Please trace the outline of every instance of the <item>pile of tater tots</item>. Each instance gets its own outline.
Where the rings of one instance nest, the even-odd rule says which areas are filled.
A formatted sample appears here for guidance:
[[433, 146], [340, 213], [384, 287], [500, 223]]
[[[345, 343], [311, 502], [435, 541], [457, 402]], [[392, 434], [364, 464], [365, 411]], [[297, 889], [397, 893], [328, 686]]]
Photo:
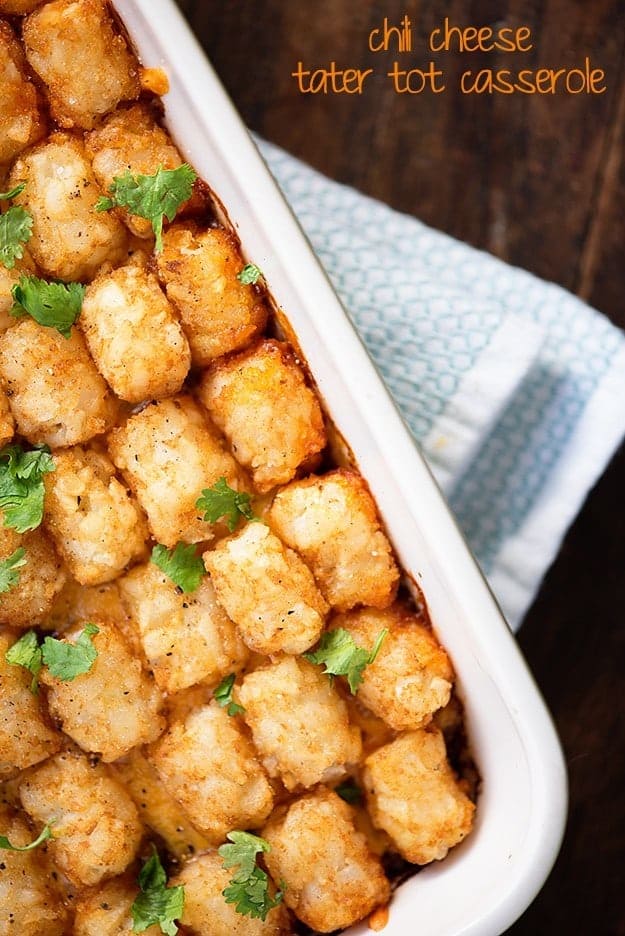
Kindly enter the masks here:
[[366, 483], [353, 467], [338, 467], [329, 454], [326, 419], [302, 359], [281, 337], [268, 305], [262, 271], [244, 259], [236, 238], [215, 221], [207, 187], [184, 162], [161, 121], [161, 105], [109, 5], [102, 0], [0, 0], [0, 720], [0, 936], [112, 936], [134, 932], [223, 936], [256, 936], [341, 930], [390, 904], [392, 862], [419, 866], [440, 859], [472, 829], [474, 789], [450, 765], [446, 743], [462, 722], [452, 668], [426, 617], [400, 586], [400, 572]]

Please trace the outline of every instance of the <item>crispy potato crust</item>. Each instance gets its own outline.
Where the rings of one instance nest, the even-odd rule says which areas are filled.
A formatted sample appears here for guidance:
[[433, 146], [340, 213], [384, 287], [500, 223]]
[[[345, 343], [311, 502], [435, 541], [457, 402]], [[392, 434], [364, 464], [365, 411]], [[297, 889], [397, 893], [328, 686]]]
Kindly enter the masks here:
[[208, 849], [211, 843], [209, 839], [196, 829], [181, 806], [168, 792], [154, 767], [147, 758], [141, 748], [134, 748], [128, 756], [117, 761], [111, 767], [118, 779], [123, 783], [133, 799], [143, 823], [164, 841], [169, 851], [177, 858], [186, 860], [195, 853]]
[[245, 487], [241, 472], [199, 407], [189, 396], [180, 396], [149, 405], [109, 435], [109, 451], [114, 462], [123, 474], [147, 515], [152, 534], [159, 543], [172, 547], [182, 540], [189, 543], [211, 540], [213, 536], [210, 525], [202, 520], [202, 513], [195, 506], [203, 488], [212, 487], [223, 475], [231, 487], [241, 490]]
[[146, 556], [147, 524], [137, 504], [126, 489], [115, 476], [115, 469], [107, 456], [95, 450], [77, 446], [54, 454], [55, 471], [45, 476], [46, 492], [46, 526], [75, 579], [84, 586], [102, 584], [115, 578], [128, 564]]
[[6, 624], [14, 627], [29, 628], [42, 622], [51, 609], [56, 596], [63, 586], [66, 577], [54, 548], [41, 528], [21, 535], [4, 524], [4, 516], [0, 509], [0, 561], [9, 558], [18, 548], [24, 548], [26, 564], [19, 569], [19, 582], [0, 597], [0, 624]]
[[[8, 163], [27, 147], [38, 141], [46, 132], [46, 124], [40, 109], [36, 88], [28, 76], [25, 58], [21, 47], [8, 23], [0, 21], [0, 125], [2, 129], [0, 136], [0, 164]], [[5, 8], [7, 4], [0, 1], [0, 13], [14, 12]]]
[[170, 300], [178, 310], [191, 348], [193, 363], [197, 366], [206, 366], [217, 357], [245, 346], [263, 330], [267, 317], [267, 310], [254, 286], [241, 284], [236, 277], [245, 264], [233, 237], [223, 229], [210, 228], [202, 231], [194, 225], [175, 224], [165, 232], [163, 240], [164, 250], [157, 258], [158, 274], [165, 287]]
[[[48, 706], [52, 716], [66, 734], [87, 752], [100, 754], [104, 762], [114, 761], [138, 745], [154, 741], [165, 728], [165, 720], [162, 714], [163, 700], [151, 677], [143, 670], [141, 662], [132, 652], [124, 637], [112, 623], [93, 620], [100, 632], [91, 638], [98, 655], [90, 670], [70, 681], [62, 681], [53, 677], [45, 666], [39, 679], [48, 687]], [[84, 626], [84, 622], [64, 634], [63, 642], [75, 643]]]
[[246, 675], [236, 697], [245, 708], [244, 720], [252, 730], [254, 743], [270, 776], [279, 776], [289, 791], [299, 786], [310, 787], [320, 782], [336, 782], [346, 773], [346, 765], [357, 764], [362, 754], [359, 729], [349, 724], [347, 707], [326, 676], [316, 667], [302, 659], [287, 657]]
[[19, 157], [14, 164], [9, 179], [11, 187], [25, 181], [27, 188], [13, 201], [30, 212], [33, 218], [32, 236], [28, 243], [29, 250], [39, 267], [47, 275], [67, 282], [72, 281], [89, 282], [104, 264], [117, 265], [125, 259], [128, 247], [126, 229], [113, 213], [94, 210], [101, 193], [81, 141], [71, 134], [55, 133], [41, 144]]
[[271, 851], [263, 856], [274, 880], [286, 882], [285, 902], [303, 922], [315, 930], [326, 933], [349, 926], [368, 915], [376, 907], [386, 903], [390, 897], [390, 887], [378, 859], [369, 852], [363, 835], [355, 830], [352, 809], [334, 793], [322, 787], [314, 792], [295, 800], [282, 816], [276, 814], [264, 828], [261, 835], [271, 844]]
[[360, 604], [383, 608], [391, 603], [396, 594], [399, 574], [388, 540], [381, 528], [374, 502], [362, 477], [348, 470], [337, 470], [320, 477], [312, 476], [306, 480], [290, 484], [278, 493], [268, 514], [269, 524], [286, 544], [297, 551], [311, 568], [322, 592], [330, 605], [342, 612]]
[[172, 307], [161, 289], [155, 276], [135, 264], [101, 275], [87, 288], [79, 322], [89, 349], [98, 369], [118, 397], [132, 403], [159, 399], [176, 393], [180, 390], [189, 370], [191, 359], [188, 343]]
[[242, 668], [250, 654], [234, 626], [218, 603], [210, 580], [206, 576], [195, 593], [183, 594], [169, 578], [152, 563], [148, 563], [133, 570], [118, 582], [124, 602], [139, 631], [144, 652], [158, 684], [164, 692], [175, 693], [201, 682], [216, 684], [225, 676]]
[[288, 913], [283, 904], [270, 911], [265, 922], [242, 915], [236, 911], [233, 905], [225, 902], [222, 892], [229, 884], [234, 872], [224, 870], [222, 860], [216, 852], [209, 852], [186, 864], [175, 878], [170, 881], [170, 886], [183, 885], [185, 889], [185, 907], [181, 923], [197, 936], [288, 936], [292, 933]]
[[253, 747], [235, 717], [231, 717], [214, 702], [194, 710], [182, 721], [174, 722], [167, 731], [150, 749], [149, 758], [156, 768], [168, 790], [182, 806], [195, 826], [212, 839], [214, 844], [223, 842], [227, 832], [233, 829], [257, 828], [269, 815], [273, 805], [273, 793], [263, 769], [256, 758]]
[[23, 807], [39, 827], [54, 820], [54, 839], [48, 844], [53, 859], [74, 884], [92, 885], [123, 872], [137, 854], [143, 831], [137, 811], [131, 798], [117, 780], [113, 779], [105, 767], [89, 760], [85, 755], [68, 752], [57, 755], [25, 777], [19, 786]]
[[19, 634], [1, 627], [0, 632], [0, 780], [12, 778], [19, 771], [38, 763], [58, 751], [62, 743], [62, 736], [48, 726], [42, 717], [39, 697], [31, 692], [32, 675], [23, 667], [9, 664], [5, 657], [6, 651], [19, 639]]
[[444, 858], [452, 847], [464, 839], [471, 830], [475, 807], [461, 789], [447, 760], [444, 738], [439, 730], [431, 728], [406, 733], [367, 757], [363, 779], [367, 794], [367, 805], [374, 824], [387, 832], [400, 854], [410, 862], [424, 864]]
[[[42, 847], [34, 851], [22, 852], [2, 851], [0, 878], [0, 933], [24, 936], [63, 936], [67, 933], [68, 917], [52, 877], [53, 869]], [[6, 806], [0, 805], [0, 829], [13, 845], [23, 846], [28, 844], [37, 836], [19, 814]]]
[[[126, 875], [105, 882], [97, 887], [82, 893], [76, 903], [74, 924], [72, 932], [73, 936], [127, 936], [132, 932], [133, 922], [131, 912], [131, 907], [138, 893], [138, 885], [135, 876]], [[142, 931], [145, 936], [161, 936], [163, 930], [156, 924]]]
[[[86, 135], [86, 148], [92, 159], [93, 170], [102, 189], [106, 192], [115, 178], [129, 171], [134, 175], [153, 175], [161, 165], [166, 170], [176, 169], [183, 163], [180, 155], [166, 131], [156, 123], [150, 109], [145, 104], [139, 103], [127, 108], [118, 109], [99, 127]], [[147, 239], [153, 239], [152, 223], [148, 220], [131, 214], [125, 209], [117, 209], [121, 217], [134, 235]]]
[[374, 645], [377, 636], [384, 627], [388, 632], [375, 661], [363, 670], [363, 681], [358, 690], [358, 697], [363, 704], [397, 730], [422, 727], [430, 721], [434, 712], [446, 705], [450, 697], [453, 681], [453, 672], [447, 655], [430, 630], [424, 627], [415, 613], [399, 603], [386, 610], [366, 608], [333, 617], [331, 628], [343, 628], [349, 631], [357, 644], [368, 649]]
[[313, 645], [320, 635], [328, 607], [316, 586], [311, 572], [294, 551], [288, 548], [261, 522], [247, 524], [240, 532], [220, 541], [213, 550], [204, 553], [204, 563], [210, 574], [219, 601], [239, 628], [245, 642], [251, 649], [263, 654], [284, 653], [299, 654]]
[[112, 396], [90, 357], [81, 334], [73, 328], [70, 339], [66, 339], [55, 329], [40, 326], [32, 319], [26, 318], [0, 336], [0, 378], [8, 397], [18, 432], [32, 443], [44, 443], [55, 449], [88, 441], [109, 428], [115, 416], [115, 405]]
[[102, 0], [54, 0], [31, 14], [24, 22], [23, 33], [26, 54], [31, 66], [41, 79], [46, 87], [52, 114], [62, 127], [91, 129], [99, 117], [113, 110], [120, 101], [134, 99], [139, 95], [138, 63], [129, 50], [123, 37], [115, 32], [108, 10], [108, 5]]
[[9, 443], [13, 437], [14, 431], [14, 421], [10, 410], [8, 398], [0, 386], [0, 449]]
[[10, 270], [0, 263], [0, 335], [10, 327], [16, 323], [17, 319], [9, 315], [14, 303], [11, 291], [22, 275], [35, 274], [35, 268], [29, 253], [25, 249], [23, 258], [16, 260], [15, 266]]
[[215, 363], [203, 377], [198, 392], [200, 400], [207, 408], [214, 422], [225, 434], [238, 461], [250, 470], [256, 488], [262, 492], [292, 480], [301, 464], [321, 451], [327, 444], [322, 414], [317, 398], [305, 382], [304, 375], [286, 343], [265, 339], [249, 350]]

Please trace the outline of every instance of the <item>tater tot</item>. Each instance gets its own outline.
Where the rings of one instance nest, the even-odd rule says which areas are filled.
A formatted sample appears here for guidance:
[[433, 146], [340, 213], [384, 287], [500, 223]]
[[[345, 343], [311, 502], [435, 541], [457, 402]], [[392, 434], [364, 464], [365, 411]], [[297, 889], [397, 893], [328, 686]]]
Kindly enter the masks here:
[[430, 630], [424, 627], [415, 613], [403, 605], [397, 604], [386, 610], [364, 608], [334, 617], [331, 622], [331, 628], [345, 628], [352, 636], [356, 644], [368, 649], [373, 647], [377, 636], [385, 628], [388, 632], [374, 662], [365, 667], [358, 695], [363, 704], [397, 730], [422, 727], [429, 722], [435, 712], [449, 701], [453, 680], [453, 672], [447, 655]]
[[139, 631], [144, 652], [158, 684], [166, 692], [173, 694], [200, 682], [218, 683], [222, 677], [242, 668], [249, 654], [235, 627], [217, 601], [213, 587], [207, 576], [193, 593], [185, 594], [152, 562], [134, 569], [118, 582], [124, 602]]
[[349, 724], [347, 707], [326, 676], [316, 667], [304, 660], [288, 657], [274, 662], [245, 676], [236, 696], [245, 709], [243, 718], [251, 729], [254, 743], [270, 776], [280, 777], [289, 791], [300, 785], [308, 788], [320, 782], [335, 782], [345, 774], [347, 765], [358, 763], [362, 753], [359, 729]]
[[166, 789], [157, 772], [140, 748], [135, 748], [127, 756], [115, 762], [111, 768], [135, 801], [142, 822], [164, 841], [168, 849], [176, 858], [187, 859], [195, 853], [210, 848], [210, 840], [195, 828], [181, 806]]
[[168, 790], [182, 806], [195, 826], [211, 838], [215, 844], [223, 841], [227, 832], [233, 829], [256, 828], [268, 817], [273, 805], [273, 793], [264, 770], [256, 758], [253, 747], [235, 718], [214, 702], [194, 710], [182, 721], [173, 723], [163, 736], [150, 748], [149, 758], [156, 768]]
[[[102, 189], [107, 191], [115, 178], [129, 172], [134, 175], [153, 175], [159, 167], [168, 170], [176, 169], [183, 163], [180, 154], [164, 129], [157, 124], [148, 106], [141, 103], [116, 111], [99, 127], [86, 136], [86, 147], [91, 157], [94, 172]], [[119, 213], [133, 234], [139, 237], [151, 239], [153, 235], [152, 223], [148, 220], [131, 214], [125, 209], [119, 208]]]
[[238, 461], [250, 470], [256, 488], [262, 493], [291, 480], [302, 463], [325, 448], [326, 438], [321, 410], [315, 395], [305, 382], [303, 374], [288, 346], [281, 342], [265, 339], [251, 349], [217, 362], [204, 375], [198, 390], [199, 399], [207, 408], [213, 420], [226, 436]]
[[61, 735], [46, 724], [40, 710], [40, 700], [31, 690], [32, 674], [23, 667], [7, 663], [5, 654], [18, 639], [19, 634], [0, 627], [0, 781], [12, 777], [19, 771], [38, 763], [58, 751], [62, 743]]
[[95, 586], [83, 586], [70, 578], [56, 597], [52, 607], [40, 625], [43, 630], [63, 633], [76, 624], [97, 619], [110, 621], [120, 630], [137, 655], [142, 656], [141, 645], [135, 624], [130, 619], [121, 600], [117, 581]]
[[0, 0], [0, 13], [5, 14], [21, 15], [31, 12], [41, 5], [44, 0]]
[[69, 339], [65, 339], [57, 330], [40, 325], [30, 318], [26, 318], [0, 336], [0, 380], [7, 394], [18, 432], [32, 443], [46, 443], [52, 448], [69, 446], [87, 441], [110, 428], [115, 416], [115, 401], [89, 355], [82, 335], [74, 328]]
[[[292, 928], [284, 905], [280, 905], [269, 912], [265, 921], [244, 916], [236, 910], [233, 904], [227, 904], [222, 893], [230, 884], [234, 871], [225, 870], [220, 856], [215, 852], [209, 852], [184, 865], [181, 871], [169, 881], [169, 886], [183, 885], [185, 892], [185, 905], [181, 922], [195, 936], [291, 936]], [[275, 887], [270, 887], [270, 893], [275, 893]]]
[[0, 509], [0, 561], [7, 559], [18, 549], [23, 548], [25, 564], [16, 570], [19, 575], [18, 582], [0, 596], [0, 624], [9, 624], [13, 627], [22, 627], [29, 628], [42, 622], [52, 607], [56, 596], [63, 586], [66, 578], [59, 559], [50, 541], [41, 529], [22, 534], [4, 525], [4, 515]]
[[24, 22], [23, 35], [27, 59], [46, 87], [52, 114], [61, 127], [91, 129], [98, 119], [112, 110], [120, 101], [137, 98], [139, 92], [138, 63], [129, 50], [124, 38], [115, 31], [107, 3], [102, 0], [54, 0], [31, 14]]
[[20, 795], [23, 807], [39, 827], [54, 820], [54, 837], [48, 846], [55, 862], [74, 884], [93, 885], [123, 872], [137, 854], [143, 832], [136, 808], [130, 796], [105, 768], [82, 754], [66, 752], [57, 755], [25, 777], [20, 786]]
[[323, 628], [327, 605], [315, 584], [312, 574], [296, 553], [289, 549], [263, 523], [249, 522], [240, 532], [221, 540], [213, 550], [204, 553], [204, 563], [210, 574], [218, 599], [230, 617], [238, 626], [245, 642], [251, 649], [264, 654], [283, 653], [300, 654], [315, 643]]
[[407, 732], [369, 756], [366, 761], [363, 779], [367, 794], [367, 804], [373, 823], [389, 835], [400, 854], [410, 862], [424, 864], [444, 858], [449, 849], [464, 839], [471, 829], [475, 807], [461, 789], [447, 760], [445, 744], [442, 734], [437, 728]]
[[347, 927], [368, 915], [376, 907], [386, 903], [390, 896], [390, 887], [379, 860], [369, 852], [364, 835], [355, 830], [352, 810], [334, 792], [321, 788], [294, 801], [282, 816], [278, 813], [270, 820], [261, 833], [272, 847], [263, 857], [274, 880], [285, 882], [285, 902], [305, 924], [323, 934]]
[[[26, 61], [21, 47], [8, 23], [0, 21], [0, 125], [2, 129], [0, 133], [0, 165], [8, 163], [24, 149], [37, 141], [45, 134], [46, 126], [40, 110], [37, 92], [26, 71]], [[0, 13], [10, 12], [2, 2], [0, 2]]]
[[0, 449], [13, 439], [14, 429], [14, 421], [10, 409], [8, 399], [5, 393], [0, 386]]
[[191, 347], [193, 362], [196, 366], [205, 366], [217, 357], [245, 346], [264, 328], [267, 316], [266, 307], [254, 287], [240, 283], [237, 276], [245, 264], [232, 236], [223, 229], [212, 228], [201, 231], [196, 226], [176, 224], [167, 230], [163, 238], [164, 249], [157, 257], [159, 277], [165, 285], [168, 297], [180, 313], [181, 321]]
[[144, 557], [149, 534], [146, 522], [137, 504], [126, 488], [115, 476], [115, 468], [106, 455], [96, 450], [77, 446], [54, 454], [55, 471], [46, 475], [45, 525], [75, 579], [83, 585], [101, 584], [113, 579], [130, 563]]
[[35, 274], [35, 268], [29, 253], [25, 249], [23, 259], [16, 259], [15, 266], [10, 270], [0, 263], [0, 334], [16, 323], [17, 319], [9, 314], [14, 304], [12, 289], [19, 281], [22, 275]]
[[[81, 894], [75, 904], [75, 917], [72, 932], [73, 936], [126, 936], [133, 932], [133, 921], [131, 907], [139, 892], [138, 884], [135, 877], [128, 875], [104, 882], [97, 887]], [[162, 936], [162, 930], [157, 923], [140, 932], [145, 936]]]
[[[98, 654], [89, 671], [67, 682], [53, 677], [47, 668], [42, 669], [40, 679], [48, 688], [48, 707], [52, 716], [66, 734], [87, 752], [100, 754], [104, 763], [116, 760], [137, 745], [154, 741], [165, 728], [165, 720], [162, 714], [163, 699], [150, 676], [143, 670], [141, 662], [132, 652], [124, 637], [113, 624], [96, 621], [99, 632], [90, 638]], [[65, 643], [75, 643], [84, 628], [82, 624], [66, 632], [61, 640]]]
[[34, 259], [44, 273], [59, 280], [89, 282], [103, 264], [118, 265], [127, 255], [127, 230], [112, 212], [95, 212], [95, 206], [101, 194], [81, 140], [66, 133], [55, 133], [43, 143], [19, 157], [14, 164], [10, 177], [10, 185], [26, 182], [25, 190], [14, 199], [14, 204], [21, 204], [33, 217], [32, 237], [27, 244]]
[[188, 372], [191, 361], [188, 343], [172, 307], [161, 289], [155, 276], [136, 265], [129, 265], [98, 277], [87, 289], [80, 317], [80, 327], [84, 333], [89, 350], [100, 372], [118, 397], [132, 403], [157, 399], [174, 394], [180, 390]]
[[[2, 850], [0, 864], [0, 933], [4, 936], [11, 934], [22, 936], [64, 936], [68, 931], [67, 913], [53, 879], [53, 868], [42, 847], [33, 851], [21, 852]], [[0, 834], [5, 835], [14, 846], [26, 846], [37, 836], [28, 826], [23, 816], [6, 806], [0, 805]]]
[[312, 570], [319, 586], [329, 604], [339, 610], [347, 610], [359, 604], [383, 608], [391, 603], [396, 594], [399, 574], [388, 540], [381, 528], [374, 502], [362, 477], [348, 470], [337, 470], [320, 477], [313, 476], [303, 481], [293, 482], [278, 493], [268, 515], [270, 525], [287, 545], [299, 553]]
[[109, 436], [109, 451], [114, 462], [124, 475], [146, 513], [152, 534], [159, 543], [173, 548], [180, 540], [189, 543], [211, 540], [213, 535], [210, 525], [204, 521], [196, 503], [203, 489], [210, 487], [223, 476], [231, 487], [240, 489], [244, 486], [240, 470], [198, 405], [188, 395], [149, 404], [139, 413], [131, 417], [123, 427], [115, 429]]

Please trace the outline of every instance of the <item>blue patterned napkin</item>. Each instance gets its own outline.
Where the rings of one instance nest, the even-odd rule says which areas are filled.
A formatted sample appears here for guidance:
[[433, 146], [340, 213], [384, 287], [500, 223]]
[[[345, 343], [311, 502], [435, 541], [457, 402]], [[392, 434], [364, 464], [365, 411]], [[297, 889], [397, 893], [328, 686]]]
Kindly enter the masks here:
[[321, 175], [271, 144], [257, 140], [260, 150], [298, 218], [423, 451], [512, 626], [517, 628], [577, 511], [625, 432], [625, 336], [601, 315], [564, 290], [453, 239]]

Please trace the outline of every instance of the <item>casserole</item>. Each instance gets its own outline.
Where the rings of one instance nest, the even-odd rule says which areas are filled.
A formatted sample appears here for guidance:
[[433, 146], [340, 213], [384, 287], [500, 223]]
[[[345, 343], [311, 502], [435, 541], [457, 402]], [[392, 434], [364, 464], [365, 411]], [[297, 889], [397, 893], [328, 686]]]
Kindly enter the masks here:
[[[564, 826], [566, 806], [566, 775], [558, 741], [546, 710], [513, 639], [428, 470], [314, 256], [249, 137], [175, 6], [168, 0], [117, 0], [115, 5], [144, 66], [165, 69], [171, 90], [164, 97], [165, 121], [182, 154], [220, 198], [248, 256], [262, 269], [279, 310], [284, 310], [339, 434], [345, 437], [374, 496], [403, 568], [425, 594], [433, 626], [453, 660], [463, 703], [470, 746], [483, 779], [476, 824], [472, 834], [440, 864], [431, 865], [397, 889], [391, 907], [386, 936], [400, 936], [417, 931], [425, 936], [497, 936], [524, 911], [543, 883], [556, 856]], [[348, 930], [354, 936], [368, 932], [365, 923]]]

